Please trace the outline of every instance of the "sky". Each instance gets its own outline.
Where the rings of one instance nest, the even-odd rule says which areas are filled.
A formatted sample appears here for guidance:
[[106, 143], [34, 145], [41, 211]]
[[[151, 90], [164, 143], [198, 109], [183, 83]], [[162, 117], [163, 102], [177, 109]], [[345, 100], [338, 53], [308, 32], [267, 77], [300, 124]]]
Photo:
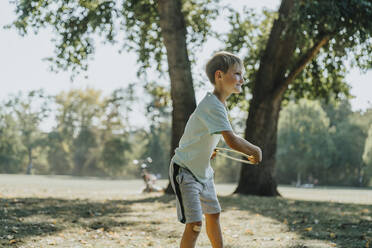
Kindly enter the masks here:
[[[138, 67], [136, 63], [137, 56], [133, 53], [118, 53], [119, 47], [109, 45], [97, 44], [94, 60], [89, 62], [88, 79], [79, 76], [72, 83], [70, 80], [70, 74], [66, 72], [61, 72], [55, 73], [50, 71], [48, 62], [43, 61], [43, 58], [53, 56], [53, 52], [54, 48], [51, 40], [53, 36], [51, 32], [47, 30], [43, 30], [36, 35], [31, 32], [25, 37], [21, 37], [16, 30], [2, 29], [3, 26], [9, 24], [15, 19], [14, 6], [10, 4], [8, 0], [1, 0], [0, 6], [0, 102], [8, 96], [17, 92], [43, 88], [48, 94], [54, 94], [76, 88], [84, 88], [88, 86], [93, 88], [102, 90], [104, 94], [108, 94], [117, 88], [124, 87], [130, 83], [138, 81], [136, 74]], [[372, 70], [365, 74], [361, 74], [358, 69], [353, 69], [348, 74], [346, 78], [347, 82], [351, 85], [351, 93], [356, 97], [351, 102], [353, 110], [364, 110], [372, 105]], [[229, 2], [235, 9], [241, 9], [245, 6], [259, 10], [264, 7], [269, 9], [276, 10], [279, 6], [281, 0], [268, 0], [252, 1], [238, 0], [230, 1], [224, 0], [225, 4]], [[198, 71], [203, 72], [205, 63], [214, 50], [218, 49], [222, 45], [212, 40], [206, 43], [198, 55], [198, 60], [194, 71]], [[198, 102], [207, 90], [211, 90], [210, 86], [206, 86], [197, 90], [196, 96]], [[225, 23], [217, 22], [216, 25], [220, 28], [227, 27]]]

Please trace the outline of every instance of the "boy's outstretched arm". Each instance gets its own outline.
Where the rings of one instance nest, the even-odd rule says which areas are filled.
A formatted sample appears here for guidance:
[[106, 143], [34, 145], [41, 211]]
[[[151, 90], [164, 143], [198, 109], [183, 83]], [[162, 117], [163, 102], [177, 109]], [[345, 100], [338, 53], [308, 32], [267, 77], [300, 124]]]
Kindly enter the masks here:
[[252, 155], [254, 158], [254, 162], [257, 163], [261, 162], [262, 158], [262, 152], [260, 148], [259, 147], [252, 144], [246, 140], [236, 135], [235, 134], [234, 132], [230, 131], [223, 131], [221, 132], [226, 143], [229, 147], [240, 152], [242, 152], [248, 155]]

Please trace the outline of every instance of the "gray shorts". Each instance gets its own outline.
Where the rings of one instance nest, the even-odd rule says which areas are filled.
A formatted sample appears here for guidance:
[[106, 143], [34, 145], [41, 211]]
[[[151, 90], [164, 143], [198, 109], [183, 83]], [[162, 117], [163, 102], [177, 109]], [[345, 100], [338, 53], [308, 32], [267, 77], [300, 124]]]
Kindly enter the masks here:
[[200, 183], [192, 173], [187, 169], [181, 167], [175, 163], [171, 162], [169, 170], [170, 182], [176, 194], [176, 199], [177, 213], [179, 221], [183, 223], [202, 222], [202, 214], [213, 214], [222, 212], [215, 190], [213, 178], [205, 183]]

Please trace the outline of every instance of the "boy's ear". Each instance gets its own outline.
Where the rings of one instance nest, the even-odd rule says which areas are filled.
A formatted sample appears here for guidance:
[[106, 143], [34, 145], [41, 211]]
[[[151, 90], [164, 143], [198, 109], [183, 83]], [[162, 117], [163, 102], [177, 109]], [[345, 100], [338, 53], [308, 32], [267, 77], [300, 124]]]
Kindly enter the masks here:
[[216, 70], [215, 75], [215, 79], [219, 79], [222, 78], [222, 71], [220, 70]]

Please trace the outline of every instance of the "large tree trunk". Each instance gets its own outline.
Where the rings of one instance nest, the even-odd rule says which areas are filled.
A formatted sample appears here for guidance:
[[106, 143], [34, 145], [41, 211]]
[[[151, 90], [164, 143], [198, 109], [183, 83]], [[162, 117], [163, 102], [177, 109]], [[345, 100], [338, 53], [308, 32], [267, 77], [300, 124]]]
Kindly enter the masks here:
[[[175, 148], [177, 147], [189, 117], [196, 107], [195, 93], [194, 91], [192, 79], [190, 62], [188, 56], [186, 41], [186, 27], [184, 17], [181, 11], [182, 4], [180, 0], [158, 0], [158, 10], [160, 18], [160, 22], [161, 32], [167, 52], [167, 56], [171, 86], [171, 95], [173, 108], [172, 115], [172, 127], [171, 150], [171, 156], [173, 156]], [[174, 193], [169, 183], [165, 193]]]
[[246, 123], [245, 138], [249, 141], [259, 146], [263, 152], [263, 159], [259, 166], [242, 166], [239, 183], [235, 193], [269, 196], [275, 196], [279, 195], [276, 182], [273, 176], [274, 169], [277, 137], [277, 126], [282, 98], [284, 91], [277, 92], [277, 88], [281, 86], [285, 80], [285, 76], [291, 56], [295, 48], [295, 40], [293, 36], [288, 33], [283, 40], [283, 32], [286, 28], [286, 21], [283, 19], [289, 15], [294, 5], [293, 0], [283, 0], [279, 10], [279, 17], [274, 23], [267, 45], [266, 50], [260, 62], [260, 66], [253, 89], [253, 96], [250, 105], [248, 118]]
[[293, 59], [296, 46], [296, 38], [289, 25], [286, 19], [294, 10], [294, 0], [283, 0], [279, 10], [279, 18], [275, 21], [267, 44], [266, 49], [260, 62], [260, 66], [253, 88], [253, 95], [250, 105], [248, 118], [246, 123], [245, 138], [261, 147], [263, 154], [263, 159], [259, 166], [242, 166], [239, 182], [238, 186], [234, 193], [247, 194], [266, 196], [275, 196], [279, 195], [276, 182], [273, 175], [275, 166], [275, 158], [277, 139], [277, 129], [280, 110], [283, 96], [289, 85], [295, 78], [318, 53], [320, 49], [329, 41], [330, 35], [320, 34], [313, 46], [295, 61]]
[[277, 134], [277, 125], [280, 108], [281, 98], [276, 100], [266, 99], [256, 99], [251, 104], [249, 115], [246, 125], [245, 138], [261, 147], [263, 154], [263, 159], [259, 166], [242, 166], [239, 183], [235, 193], [269, 196], [278, 196], [277, 185], [273, 176], [275, 161], [276, 144]]

